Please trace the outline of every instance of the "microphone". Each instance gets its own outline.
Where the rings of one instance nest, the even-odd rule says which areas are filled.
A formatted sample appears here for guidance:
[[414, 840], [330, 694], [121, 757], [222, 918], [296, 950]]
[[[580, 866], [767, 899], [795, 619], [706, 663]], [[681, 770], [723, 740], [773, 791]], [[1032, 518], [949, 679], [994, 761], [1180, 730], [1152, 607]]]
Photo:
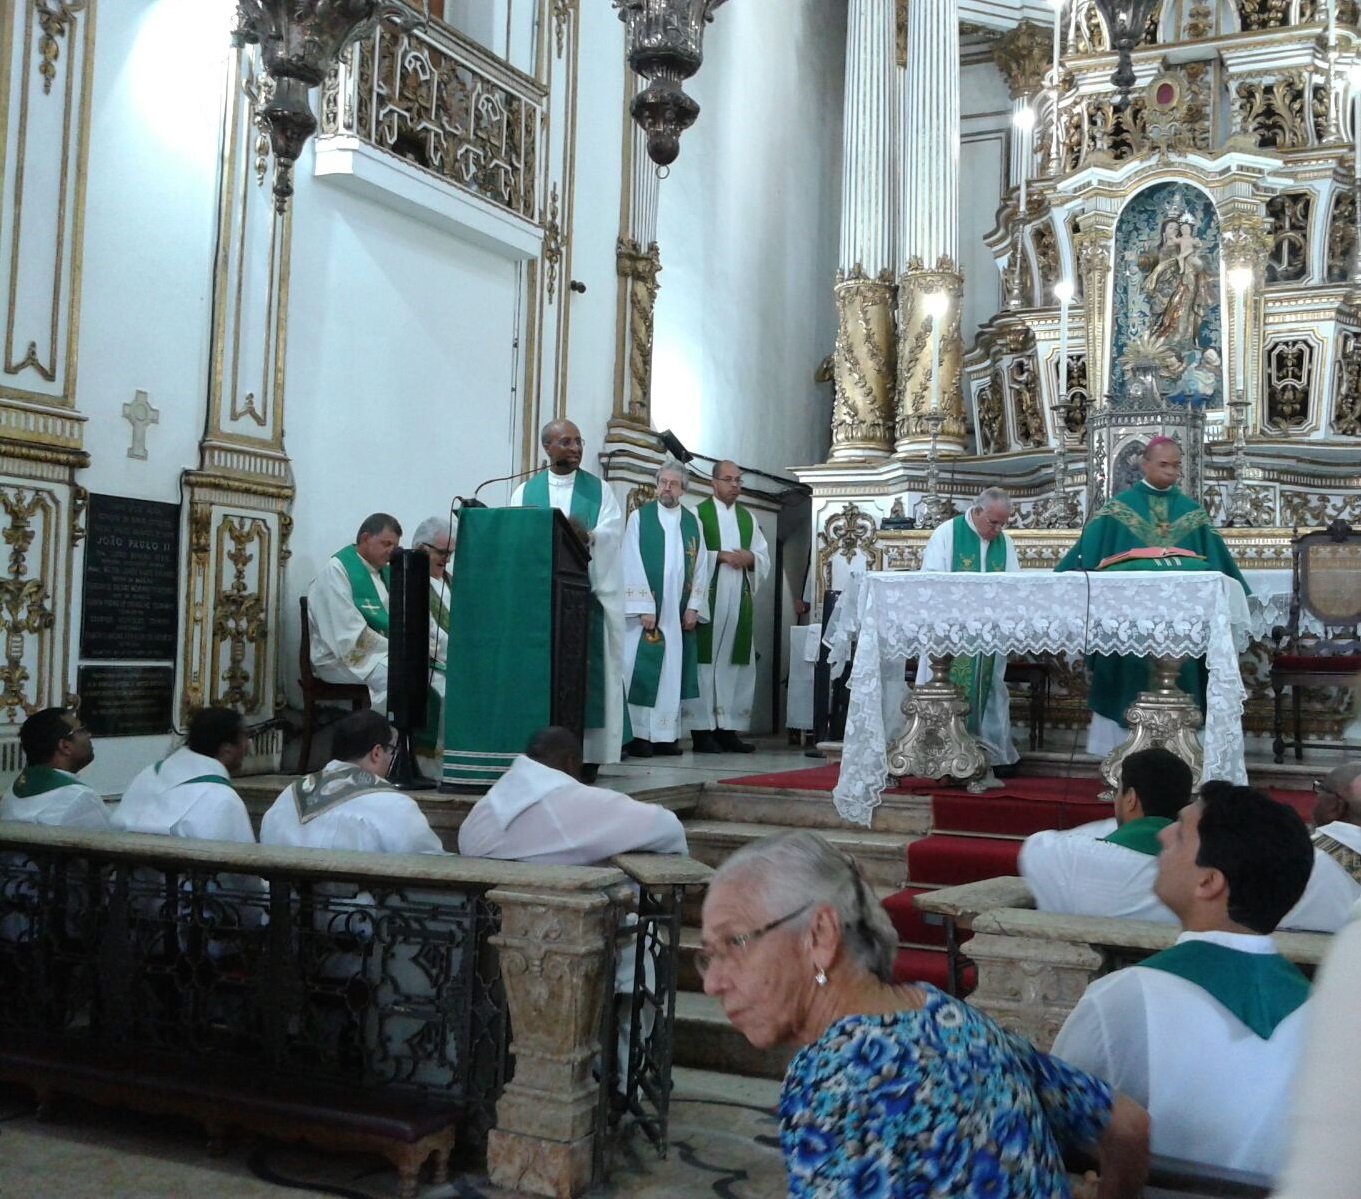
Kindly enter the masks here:
[[545, 467], [541, 464], [524, 471], [497, 478], [491, 478], [478, 485], [471, 498], [455, 497], [455, 501], [463, 508], [484, 508], [489, 506], [476, 498], [478, 493], [486, 487], [496, 483], [523, 479], [537, 473]]

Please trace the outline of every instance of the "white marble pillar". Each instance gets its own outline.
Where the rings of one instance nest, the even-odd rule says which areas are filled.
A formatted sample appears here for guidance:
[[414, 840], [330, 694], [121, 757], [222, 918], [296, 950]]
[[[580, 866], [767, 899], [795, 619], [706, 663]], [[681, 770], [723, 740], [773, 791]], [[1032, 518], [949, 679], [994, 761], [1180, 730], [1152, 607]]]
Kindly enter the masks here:
[[894, 449], [899, 456], [922, 453], [930, 443], [922, 417], [929, 407], [931, 388], [930, 322], [923, 305], [926, 294], [943, 289], [952, 299], [941, 333], [939, 399], [946, 418], [939, 438], [944, 452], [961, 452], [965, 434], [960, 377], [962, 354], [959, 325], [963, 281], [959, 271], [959, 196], [960, 72], [958, 0], [915, 0], [906, 7], [906, 65], [902, 79], [900, 116], [904, 157], [899, 198], [900, 260], [905, 264], [899, 282], [898, 398]]
[[834, 357], [835, 400], [832, 423], [831, 461], [885, 458], [892, 450], [894, 369], [893, 270], [896, 260], [893, 186], [897, 119], [894, 0], [851, 0], [848, 19], [843, 140], [844, 144], [840, 255], [835, 291], [838, 314], [838, 333]]
[[620, 230], [616, 250], [616, 268], [619, 281], [614, 415], [610, 423], [610, 432], [650, 428], [650, 397], [655, 303], [659, 286], [660, 252], [656, 241], [660, 178], [646, 151], [646, 134], [628, 114], [628, 101], [646, 84], [630, 71], [626, 75], [625, 119], [627, 133], [624, 160]]

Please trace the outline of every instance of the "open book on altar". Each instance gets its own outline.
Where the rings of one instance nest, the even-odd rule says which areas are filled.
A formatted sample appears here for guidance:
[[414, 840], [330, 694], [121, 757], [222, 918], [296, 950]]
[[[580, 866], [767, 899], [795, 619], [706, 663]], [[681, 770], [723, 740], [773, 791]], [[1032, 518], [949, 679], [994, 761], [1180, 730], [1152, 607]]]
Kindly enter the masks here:
[[1099, 562], [1096, 569], [1101, 570], [1114, 567], [1129, 569], [1154, 569], [1162, 567], [1199, 569], [1207, 560], [1204, 556], [1183, 548], [1174, 547], [1139, 547], [1108, 556]]

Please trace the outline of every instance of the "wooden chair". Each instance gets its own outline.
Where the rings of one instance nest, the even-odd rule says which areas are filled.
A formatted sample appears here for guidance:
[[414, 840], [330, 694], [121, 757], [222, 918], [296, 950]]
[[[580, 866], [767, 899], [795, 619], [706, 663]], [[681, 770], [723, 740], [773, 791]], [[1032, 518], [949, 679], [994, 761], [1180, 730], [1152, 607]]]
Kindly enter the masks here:
[[[1292, 544], [1292, 595], [1287, 626], [1273, 629], [1275, 644], [1269, 676], [1274, 695], [1274, 762], [1283, 763], [1286, 743], [1283, 734], [1283, 691], [1291, 688], [1294, 756], [1302, 761], [1304, 748], [1328, 744], [1323, 742], [1303, 742], [1301, 724], [1301, 689], [1305, 687], [1351, 688], [1361, 681], [1361, 533], [1340, 519], [1324, 530], [1296, 536]], [[1323, 630], [1322, 635], [1300, 631], [1301, 613], [1307, 613]]]
[[1004, 679], [1006, 683], [1026, 686], [1028, 690], [1028, 715], [1029, 749], [1033, 751], [1044, 748], [1045, 736], [1046, 712], [1049, 700], [1050, 682], [1050, 668], [1048, 655], [1043, 655], [1038, 659], [1020, 659], [1008, 662]]
[[322, 701], [349, 702], [353, 712], [371, 707], [368, 688], [361, 684], [339, 684], [320, 679], [313, 674], [310, 657], [310, 628], [307, 597], [302, 595], [299, 600], [301, 620], [301, 631], [299, 655], [299, 683], [303, 698], [303, 710], [300, 751], [298, 769], [301, 774], [308, 770], [316, 713], [316, 705]]

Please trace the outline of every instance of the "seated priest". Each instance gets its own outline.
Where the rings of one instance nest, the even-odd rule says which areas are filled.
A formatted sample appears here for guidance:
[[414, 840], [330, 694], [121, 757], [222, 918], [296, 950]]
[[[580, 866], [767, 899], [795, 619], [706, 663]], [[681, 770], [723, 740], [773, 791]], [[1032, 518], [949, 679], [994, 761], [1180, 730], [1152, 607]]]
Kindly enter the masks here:
[[[935, 528], [923, 549], [922, 571], [983, 573], [1016, 572], [1020, 569], [1014, 546], [1004, 531], [1013, 509], [1007, 492], [992, 486], [983, 491], [967, 512]], [[1011, 736], [1009, 695], [1004, 680], [1007, 664], [1006, 655], [955, 656], [948, 677], [961, 688], [970, 705], [966, 728], [982, 743], [989, 766], [1008, 766], [1018, 761], [1020, 756]], [[930, 661], [924, 654], [917, 666], [916, 684], [920, 685], [931, 678]]]
[[282, 790], [261, 822], [261, 843], [275, 846], [376, 852], [442, 854], [444, 847], [416, 802], [385, 781], [396, 743], [396, 732], [374, 708], [349, 714], [334, 725], [331, 760], [320, 770], [303, 777]]
[[1294, 810], [1250, 788], [1215, 783], [1161, 832], [1155, 894], [1176, 916], [1183, 930], [1174, 946], [1091, 984], [1054, 1041], [1053, 1055], [1102, 1079], [1149, 1110], [1153, 1154], [1270, 1177], [1279, 1170], [1285, 1155], [1288, 1104], [1303, 1045], [1309, 984], [1303, 973], [1277, 952], [1270, 935], [1303, 892], [1313, 861], [1308, 831]]
[[74, 710], [53, 706], [34, 713], [21, 725], [19, 737], [26, 764], [0, 800], [0, 820], [91, 830], [108, 830], [111, 822], [101, 796], [75, 776], [95, 759], [91, 737]]
[[587, 646], [586, 728], [584, 737], [585, 777], [592, 782], [600, 766], [620, 761], [624, 726], [624, 591], [621, 550], [625, 519], [611, 488], [598, 476], [580, 467], [585, 446], [578, 426], [568, 420], [553, 420], [541, 428], [541, 445], [550, 465], [517, 487], [511, 498], [511, 506], [555, 509], [568, 518], [585, 540], [590, 554], [588, 569], [592, 595]]
[[395, 518], [385, 513], [373, 513], [361, 523], [354, 544], [342, 548], [330, 558], [308, 588], [308, 603], [312, 668], [318, 678], [335, 683], [363, 684], [369, 689], [371, 706], [381, 714], [386, 712], [388, 669], [388, 612], [389, 562], [400, 541], [403, 530]]
[[443, 733], [442, 706], [446, 691], [446, 675], [450, 603], [452, 580], [449, 567], [455, 546], [455, 539], [449, 518], [430, 517], [420, 523], [413, 536], [413, 549], [425, 552], [429, 559], [429, 621], [430, 695], [425, 728], [418, 739], [422, 747], [433, 750], [441, 744]]
[[[1170, 564], [1168, 569], [1214, 569], [1238, 581], [1247, 593], [1247, 585], [1203, 506], [1177, 489], [1182, 457], [1181, 449], [1171, 437], [1157, 436], [1148, 441], [1141, 462], [1142, 480], [1107, 501], [1086, 524], [1078, 540], [1056, 567], [1056, 571], [1099, 569], [1108, 558], [1129, 553], [1132, 560], [1141, 560], [1147, 551], [1168, 551], [1167, 557], [1155, 559]], [[1151, 660], [1142, 656], [1095, 654], [1088, 657], [1091, 680], [1089, 705], [1093, 713], [1087, 739], [1087, 753], [1103, 758], [1125, 740], [1128, 731], [1124, 716], [1141, 691], [1149, 687]], [[1178, 684], [1204, 707], [1206, 678], [1203, 660], [1184, 664]]]
[[1020, 869], [1040, 911], [1086, 916], [1176, 922], [1176, 916], [1153, 894], [1160, 848], [1158, 836], [1191, 800], [1193, 775], [1190, 766], [1176, 754], [1159, 746], [1126, 755], [1121, 764], [1120, 789], [1115, 798], [1115, 830], [1107, 833], [1093, 825], [1071, 830], [1046, 830], [1027, 837], [1020, 854]]
[[255, 835], [244, 803], [230, 782], [232, 773], [240, 769], [249, 747], [249, 732], [243, 715], [231, 709], [207, 706], [191, 716], [186, 743], [163, 760], [146, 767], [129, 784], [113, 814], [112, 823], [117, 831], [164, 835], [196, 839], [255, 843]]
[[1282, 921], [1282, 928], [1335, 933], [1348, 923], [1361, 896], [1361, 765], [1349, 764], [1336, 768], [1314, 784], [1316, 799], [1312, 817], [1314, 826], [1314, 864], [1304, 896]]

